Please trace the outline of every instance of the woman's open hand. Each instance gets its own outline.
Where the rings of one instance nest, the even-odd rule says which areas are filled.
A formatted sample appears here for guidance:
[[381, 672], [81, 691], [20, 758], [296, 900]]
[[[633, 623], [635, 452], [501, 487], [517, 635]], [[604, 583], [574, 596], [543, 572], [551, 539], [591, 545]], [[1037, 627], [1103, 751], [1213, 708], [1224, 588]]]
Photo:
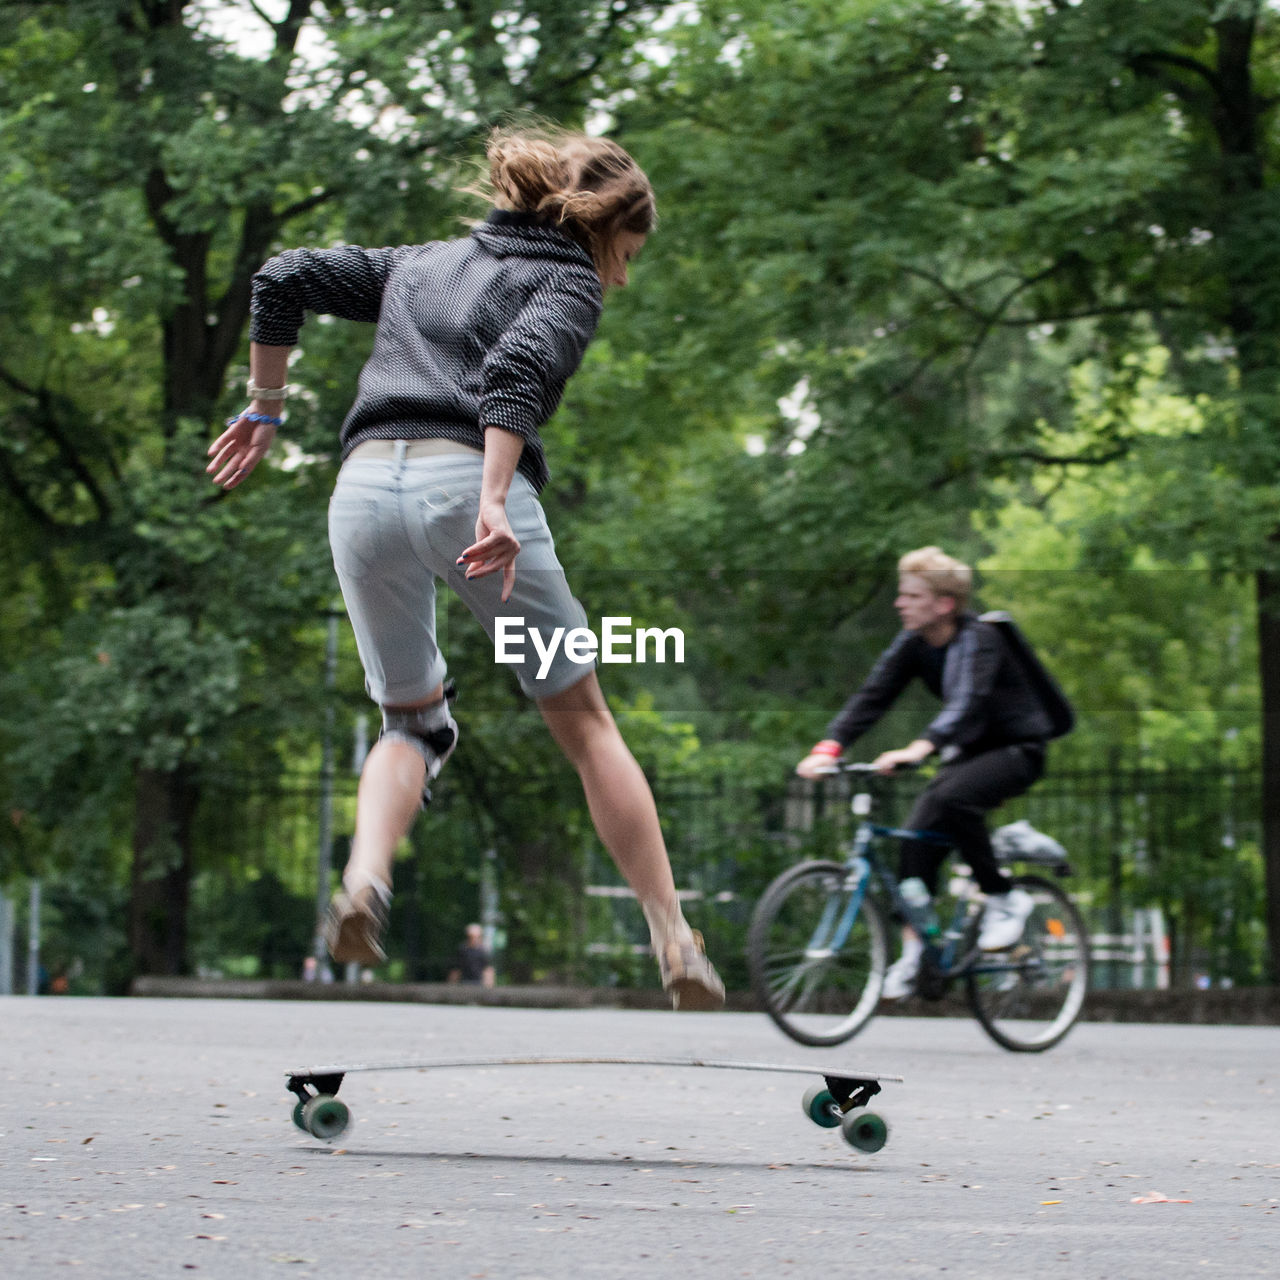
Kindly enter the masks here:
[[515, 580], [515, 560], [521, 545], [511, 529], [504, 502], [494, 499], [482, 499], [476, 523], [476, 541], [462, 552], [456, 563], [466, 566], [465, 576], [468, 580], [477, 579], [500, 570], [503, 574], [501, 600], [504, 604], [511, 596]]
[[240, 415], [228, 421], [227, 429], [209, 446], [208, 455], [212, 459], [206, 468], [213, 482], [226, 490], [234, 488], [244, 480], [267, 453], [275, 437], [277, 428], [273, 422], [249, 421], [246, 415], [252, 413], [262, 417], [270, 417], [273, 406], [262, 406], [256, 402]]

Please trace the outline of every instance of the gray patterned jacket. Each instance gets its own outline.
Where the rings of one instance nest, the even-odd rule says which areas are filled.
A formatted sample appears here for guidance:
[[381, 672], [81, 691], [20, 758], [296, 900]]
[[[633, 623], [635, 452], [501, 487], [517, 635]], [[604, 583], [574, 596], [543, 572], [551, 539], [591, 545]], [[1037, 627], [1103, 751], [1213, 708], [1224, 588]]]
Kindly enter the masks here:
[[526, 443], [517, 467], [539, 491], [550, 477], [538, 428], [551, 417], [597, 326], [604, 295], [590, 255], [569, 236], [523, 215], [495, 211], [465, 239], [380, 249], [347, 246], [326, 250], [288, 250], [269, 260], [253, 278], [251, 340], [264, 345], [294, 346], [307, 311], [378, 324], [373, 351], [361, 374], [356, 399], [340, 430], [343, 457], [364, 440], [448, 438], [483, 450], [483, 427], [496, 426], [520, 435]]

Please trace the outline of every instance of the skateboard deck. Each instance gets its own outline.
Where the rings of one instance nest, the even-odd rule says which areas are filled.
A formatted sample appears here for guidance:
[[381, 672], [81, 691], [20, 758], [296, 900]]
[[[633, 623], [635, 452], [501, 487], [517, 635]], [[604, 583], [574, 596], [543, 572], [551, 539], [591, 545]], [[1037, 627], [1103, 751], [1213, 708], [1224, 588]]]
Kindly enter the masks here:
[[349, 1107], [335, 1097], [346, 1075], [361, 1072], [545, 1066], [600, 1066], [689, 1068], [801, 1075], [822, 1077], [823, 1085], [814, 1085], [803, 1095], [802, 1108], [810, 1120], [824, 1128], [840, 1127], [847, 1143], [861, 1151], [878, 1151], [887, 1140], [887, 1127], [880, 1115], [859, 1110], [881, 1091], [882, 1083], [901, 1083], [903, 1077], [812, 1065], [769, 1063], [703, 1058], [603, 1056], [537, 1055], [429, 1059], [329, 1065], [299, 1068], [286, 1072], [287, 1089], [297, 1097], [292, 1119], [299, 1129], [328, 1142], [343, 1134], [350, 1122]]

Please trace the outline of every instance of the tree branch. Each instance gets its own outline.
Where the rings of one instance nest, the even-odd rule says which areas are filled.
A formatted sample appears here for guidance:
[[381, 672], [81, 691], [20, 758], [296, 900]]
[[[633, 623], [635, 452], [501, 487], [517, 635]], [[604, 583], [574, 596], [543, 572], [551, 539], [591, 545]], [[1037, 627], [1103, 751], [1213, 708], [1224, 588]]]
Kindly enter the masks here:
[[1190, 56], [1163, 51], [1149, 51], [1133, 55], [1128, 63], [1137, 73], [1163, 79], [1172, 86], [1181, 84], [1181, 81], [1172, 81], [1150, 68], [1152, 64], [1174, 67], [1191, 72], [1204, 80], [1219, 98], [1223, 93], [1223, 85], [1216, 72], [1209, 66]]
[[[1088, 455], [1051, 455], [1032, 450], [1023, 450], [988, 454], [985, 459], [985, 465], [1014, 461], [1027, 461], [1038, 465], [1059, 467], [1080, 466], [1103, 467], [1128, 455], [1129, 447], [1125, 442], [1107, 453]], [[937, 492], [957, 480], [973, 474], [978, 468], [971, 465], [937, 475], [927, 482], [926, 488], [931, 492]]]
[[[35, 415], [33, 420], [55, 446], [67, 467], [75, 478], [88, 492], [101, 518], [105, 520], [111, 513], [111, 504], [57, 420], [52, 393], [48, 389], [31, 386], [4, 367], [0, 365], [0, 381], [34, 403]], [[21, 495], [27, 492], [10, 466], [6, 455], [6, 480], [29, 512], [40, 511], [47, 527], [62, 528], [69, 527], [52, 520], [28, 495], [25, 503]], [[114, 464], [108, 458], [108, 466], [114, 471]]]
[[19, 393], [32, 399], [38, 399], [39, 393], [35, 388], [29, 386], [5, 368], [0, 365], [0, 380]]
[[990, 322], [991, 316], [978, 307], [962, 294], [957, 291], [938, 275], [925, 269], [909, 264], [905, 264], [901, 267], [905, 274], [917, 277], [932, 285], [957, 308], [966, 312], [985, 322]]
[[1001, 314], [1020, 293], [1048, 278], [1067, 264], [1064, 258], [1034, 276], [1022, 279], [988, 312], [934, 273], [909, 264], [903, 266], [902, 270], [931, 284], [952, 304], [982, 322], [984, 326], [1023, 327], [1041, 324], [1060, 323], [1109, 315], [1136, 314], [1188, 310], [1187, 304], [1154, 299], [1132, 304], [1103, 304], [1073, 312], [1048, 313], [1024, 316], [1005, 316]]
[[46, 533], [56, 533], [61, 532], [66, 528], [51, 517], [32, 496], [11, 465], [8, 450], [0, 446], [0, 478], [32, 522]]
[[[292, 55], [295, 50], [302, 25], [310, 15], [312, 8], [312, 0], [290, 0], [289, 12], [279, 23], [272, 23], [267, 19], [276, 33], [276, 42], [275, 55]], [[255, 0], [251, 0], [255, 9], [261, 14]]]
[[1186, 304], [1169, 302], [1161, 300], [1153, 300], [1148, 302], [1129, 304], [1106, 304], [1080, 311], [1030, 316], [1004, 317], [996, 321], [997, 325], [1009, 327], [1024, 327], [1041, 324], [1067, 323], [1076, 320], [1095, 318], [1106, 315], [1115, 315], [1153, 313], [1160, 311], [1181, 311], [1189, 309]]
[[38, 423], [55, 445], [66, 466], [88, 493], [98, 511], [99, 519], [105, 521], [111, 516], [112, 505], [85, 464], [78, 450], [74, 447], [58, 422], [53, 409], [52, 397], [47, 391], [41, 391], [37, 400], [40, 411]]
[[318, 207], [344, 193], [344, 189], [339, 187], [331, 187], [316, 193], [285, 207], [274, 215], [277, 226], [282, 224], [301, 214]]
[[1116, 446], [1108, 452], [1098, 454], [1060, 455], [1048, 454], [1033, 450], [1025, 450], [1013, 451], [991, 455], [992, 461], [1029, 461], [1039, 465], [1064, 467], [1077, 465], [1095, 467], [1106, 466], [1128, 455], [1130, 445], [1126, 442]]

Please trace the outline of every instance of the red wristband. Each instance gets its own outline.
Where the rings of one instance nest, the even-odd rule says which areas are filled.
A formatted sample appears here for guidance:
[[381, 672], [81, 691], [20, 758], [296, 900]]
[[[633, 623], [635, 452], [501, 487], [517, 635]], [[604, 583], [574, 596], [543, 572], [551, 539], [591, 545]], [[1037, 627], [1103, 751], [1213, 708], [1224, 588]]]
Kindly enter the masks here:
[[824, 755], [837, 760], [843, 753], [843, 746], [835, 740], [822, 740], [812, 748], [809, 755]]

